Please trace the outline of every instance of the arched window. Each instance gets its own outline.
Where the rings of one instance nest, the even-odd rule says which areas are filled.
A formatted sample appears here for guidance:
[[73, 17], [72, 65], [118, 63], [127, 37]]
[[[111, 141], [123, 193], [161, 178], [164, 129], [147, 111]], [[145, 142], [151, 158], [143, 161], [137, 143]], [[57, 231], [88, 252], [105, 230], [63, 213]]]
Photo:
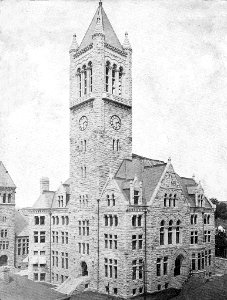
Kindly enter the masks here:
[[180, 223], [181, 223], [179, 219], [176, 224], [177, 225], [176, 228], [176, 244], [179, 244], [180, 242]]
[[115, 206], [115, 196], [113, 192], [112, 195], [112, 205]]
[[66, 215], [65, 220], [66, 225], [70, 224], [69, 223], [69, 217], [67, 216]]
[[52, 216], [52, 224], [55, 225], [55, 218], [56, 217]]
[[78, 85], [79, 97], [83, 96], [82, 95], [82, 77], [81, 70], [79, 67], [77, 71]]
[[172, 244], [172, 235], [173, 227], [172, 229], [173, 221], [171, 220], [169, 221], [168, 234], [168, 244]]
[[113, 226], [113, 216], [111, 214], [109, 217], [110, 223], [109, 221], [110, 224], [108, 225]]
[[11, 194], [8, 194], [8, 203], [11, 203]]
[[59, 223], [59, 217], [57, 215], [56, 220], [56, 225], [60, 224]]
[[115, 226], [118, 226], [118, 217], [116, 216], [114, 216], [115, 222]]
[[176, 204], [176, 199], [177, 195], [175, 194], [174, 193], [173, 201], [173, 205], [175, 208]]
[[172, 194], [169, 194], [169, 207], [171, 207], [172, 203]]
[[89, 91], [92, 92], [93, 79], [92, 75], [93, 77], [92, 63], [93, 62], [89, 62], [88, 64], [89, 68]]
[[64, 216], [61, 217], [62, 221], [62, 225], [64, 225], [65, 224], [65, 220]]
[[113, 139], [113, 143], [112, 146], [114, 152], [115, 149], [115, 139]]
[[207, 218], [207, 224], [210, 224], [210, 215], [208, 215]]
[[107, 205], [110, 206], [110, 198], [108, 194], [107, 197]]
[[164, 227], [165, 223], [163, 219], [160, 224], [160, 245], [164, 245]]
[[119, 88], [118, 92], [119, 96], [122, 96], [122, 81], [123, 73], [123, 69], [121, 66], [119, 69], [119, 79], [118, 88]]
[[112, 94], [115, 94], [116, 92], [116, 64], [114, 64], [112, 70]]
[[87, 93], [87, 69], [85, 65], [83, 66], [84, 78], [84, 95], [88, 94]]
[[120, 149], [120, 143], [118, 138], [117, 140], [117, 149], [118, 153]]
[[6, 203], [6, 194], [3, 194], [3, 203]]
[[109, 77], [110, 73], [109, 75], [110, 71], [110, 63], [108, 60], [106, 63], [106, 92], [109, 92]]
[[165, 192], [164, 199], [164, 207], [168, 206], [167, 205], [167, 194]]

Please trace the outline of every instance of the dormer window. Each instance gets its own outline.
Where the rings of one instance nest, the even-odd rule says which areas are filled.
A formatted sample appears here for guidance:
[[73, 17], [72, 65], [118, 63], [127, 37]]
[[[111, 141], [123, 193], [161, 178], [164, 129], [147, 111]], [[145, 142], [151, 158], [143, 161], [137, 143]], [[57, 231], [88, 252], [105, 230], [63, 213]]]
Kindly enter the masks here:
[[139, 203], [139, 191], [135, 190], [134, 191], [134, 205], [138, 205]]

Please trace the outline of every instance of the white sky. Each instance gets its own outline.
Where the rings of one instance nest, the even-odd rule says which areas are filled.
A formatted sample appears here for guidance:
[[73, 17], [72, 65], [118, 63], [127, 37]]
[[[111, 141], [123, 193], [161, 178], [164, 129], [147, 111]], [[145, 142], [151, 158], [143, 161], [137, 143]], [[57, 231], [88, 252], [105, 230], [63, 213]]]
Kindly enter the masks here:
[[[227, 200], [227, 55], [227, 1], [172, 0], [166, 1], [105, 0], [103, 6], [121, 42], [124, 40], [124, 34], [127, 30], [133, 50], [133, 152], [145, 156], [166, 161], [171, 156], [174, 169], [182, 176], [191, 176], [194, 172], [197, 180], [201, 180], [208, 197], [216, 197], [220, 200]], [[98, 0], [89, 1], [76, 0], [72, 1], [0, 1], [0, 157], [17, 186], [16, 202], [19, 207], [31, 206], [39, 195], [39, 180], [41, 176], [49, 176], [52, 190], [57, 188], [60, 183], [68, 178], [69, 170], [69, 50], [73, 33], [77, 34], [80, 43], [98, 6]]]

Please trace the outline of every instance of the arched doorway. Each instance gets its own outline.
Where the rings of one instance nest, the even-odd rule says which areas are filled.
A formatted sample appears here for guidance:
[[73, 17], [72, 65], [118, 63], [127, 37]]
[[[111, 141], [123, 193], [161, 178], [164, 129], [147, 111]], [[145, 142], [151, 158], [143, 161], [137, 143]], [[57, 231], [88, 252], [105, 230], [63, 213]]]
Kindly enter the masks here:
[[81, 271], [82, 275], [83, 276], [87, 276], [88, 275], [88, 271], [86, 262], [84, 261], [82, 261], [81, 264], [81, 269], [82, 273]]
[[8, 257], [6, 255], [2, 255], [0, 258], [0, 268], [2, 266], [6, 266], [8, 261]]
[[181, 269], [182, 265], [183, 257], [182, 255], [178, 255], [175, 260], [174, 275], [175, 276], [181, 275]]

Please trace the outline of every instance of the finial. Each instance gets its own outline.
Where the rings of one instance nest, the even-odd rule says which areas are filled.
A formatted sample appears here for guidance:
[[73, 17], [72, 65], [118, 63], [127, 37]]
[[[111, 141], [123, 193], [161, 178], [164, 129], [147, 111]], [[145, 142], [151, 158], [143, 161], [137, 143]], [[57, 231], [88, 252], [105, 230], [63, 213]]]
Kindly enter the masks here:
[[171, 163], [171, 157], [169, 157], [168, 160], [169, 163]]
[[126, 49], [131, 50], [131, 48], [132, 50], [131, 45], [128, 38], [128, 32], [125, 32], [125, 39], [123, 44], [123, 48]]
[[99, 2], [99, 6], [102, 6], [102, 1], [100, 0]]

